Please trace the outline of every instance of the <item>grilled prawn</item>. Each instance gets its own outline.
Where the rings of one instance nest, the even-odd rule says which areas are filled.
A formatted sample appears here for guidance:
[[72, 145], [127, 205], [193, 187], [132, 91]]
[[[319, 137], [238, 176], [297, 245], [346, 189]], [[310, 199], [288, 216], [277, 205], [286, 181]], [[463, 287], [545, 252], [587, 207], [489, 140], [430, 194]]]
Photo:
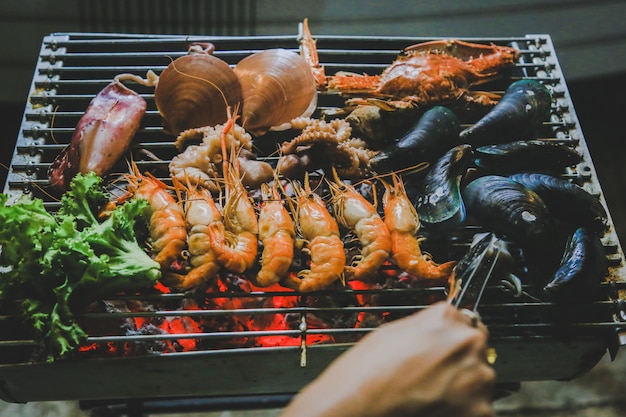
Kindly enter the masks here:
[[392, 247], [390, 231], [378, 213], [375, 206], [367, 200], [352, 186], [341, 181], [337, 173], [333, 169], [334, 181], [328, 181], [333, 198], [332, 199], [335, 216], [339, 224], [355, 233], [361, 245], [361, 253], [345, 271], [347, 280], [368, 280], [373, 278], [382, 264], [387, 260]]
[[397, 174], [392, 174], [393, 186], [385, 183], [385, 193], [383, 197], [384, 213], [384, 220], [391, 234], [391, 255], [399, 268], [419, 279], [425, 280], [434, 285], [446, 283], [456, 264], [455, 260], [440, 264], [435, 263], [431, 257], [421, 251], [420, 246], [421, 239], [417, 237], [420, 223], [416, 210], [407, 197], [405, 189], [401, 179]]
[[294, 224], [291, 216], [284, 205], [277, 187], [277, 183], [275, 182], [271, 185], [265, 183], [261, 185], [263, 200], [259, 213], [259, 238], [263, 245], [263, 251], [261, 257], [261, 268], [256, 277], [257, 285], [266, 287], [277, 283], [286, 276], [293, 260], [296, 233]]
[[246, 188], [242, 183], [237, 156], [234, 150], [230, 150], [230, 161], [227, 156], [225, 137], [234, 125], [234, 119], [230, 118], [222, 130], [221, 136], [224, 171], [225, 193], [225, 202], [223, 208], [223, 223], [218, 222], [212, 223], [209, 227], [209, 235], [211, 244], [220, 264], [230, 271], [237, 273], [242, 273], [251, 268], [256, 260], [258, 248], [258, 221], [254, 207], [248, 196]]
[[[188, 231], [187, 248], [189, 255], [188, 262], [191, 268], [184, 274], [170, 272], [164, 273], [163, 280], [165, 284], [182, 290], [186, 290], [200, 286], [212, 280], [217, 274], [221, 267], [217, 260], [217, 256], [211, 246], [209, 235], [209, 228], [213, 223], [222, 223], [222, 216], [209, 190], [188, 184], [185, 188], [185, 194], [184, 209], [186, 225]], [[179, 186], [178, 181], [173, 179], [174, 184]]]
[[151, 249], [155, 254], [155, 261], [160, 264], [162, 270], [167, 270], [173, 262], [179, 259], [185, 247], [187, 235], [183, 210], [174, 197], [168, 190], [166, 185], [149, 173], [142, 175], [137, 166], [132, 164], [133, 172], [126, 175], [128, 186], [129, 195], [135, 198], [141, 198], [147, 200], [151, 209], [151, 214], [149, 224]]
[[311, 189], [309, 181], [308, 174], [305, 173], [304, 186], [294, 183], [294, 189], [296, 196], [296, 208], [295, 208], [297, 228], [306, 245], [302, 250], [310, 254], [310, 268], [301, 270], [297, 277], [289, 276], [282, 282], [287, 286], [303, 292], [320, 290], [327, 287], [343, 276], [346, 258], [339, 232], [339, 226], [328, 210], [322, 198]]

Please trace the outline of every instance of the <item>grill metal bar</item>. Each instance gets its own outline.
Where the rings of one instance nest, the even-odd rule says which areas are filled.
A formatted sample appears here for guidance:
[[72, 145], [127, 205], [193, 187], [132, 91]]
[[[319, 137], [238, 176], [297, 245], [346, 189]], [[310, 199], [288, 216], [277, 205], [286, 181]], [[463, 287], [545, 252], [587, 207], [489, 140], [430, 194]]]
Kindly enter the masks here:
[[[376, 327], [365, 322], [362, 327], [342, 326], [331, 328], [315, 327], [317, 318], [329, 315], [405, 315], [423, 308], [432, 300], [445, 298], [444, 288], [394, 289], [300, 294], [277, 292], [235, 292], [227, 294], [149, 294], [107, 300], [116, 303], [144, 302], [155, 306], [157, 311], [95, 310], [79, 316], [93, 328], [86, 343], [101, 346], [197, 340], [203, 342], [236, 338], [291, 337], [294, 346], [211, 346], [195, 351], [156, 352], [128, 357], [88, 357], [73, 361], [50, 364], [32, 359], [38, 348], [29, 336], [20, 334], [13, 316], [0, 316], [0, 328], [7, 328], [0, 346], [0, 398], [9, 401], [130, 398], [267, 394], [294, 392], [318, 374], [335, 357]], [[92, 97], [118, 73], [134, 73], [143, 77], [149, 69], [159, 74], [174, 58], [184, 55], [188, 42], [214, 42], [217, 55], [233, 66], [243, 57], [258, 50], [278, 47], [298, 51], [297, 36], [197, 36], [82, 33], [56, 33], [44, 38], [5, 189], [13, 200], [23, 195], [44, 197], [46, 209], [58, 209], [58, 203], [38, 190], [47, 186], [46, 172], [53, 158], [69, 141], [76, 123]], [[524, 286], [525, 295], [516, 298], [498, 286], [489, 286], [480, 310], [491, 332], [490, 344], [498, 350], [497, 372], [502, 383], [530, 380], [572, 378], [593, 366], [608, 349], [615, 350], [617, 335], [626, 332], [626, 288], [623, 254], [613, 226], [603, 238], [611, 271], [604, 286], [608, 300], [586, 304], [582, 309], [537, 300], [527, 296], [531, 289]], [[562, 174], [602, 199], [602, 194], [549, 34], [494, 38], [463, 38], [468, 41], [514, 45], [523, 55], [507, 80], [535, 79], [551, 87], [555, 97], [551, 120], [542, 124], [542, 138], [569, 141], [584, 154], [583, 164]], [[407, 45], [434, 39], [409, 37], [324, 36], [316, 36], [321, 62], [328, 71], [380, 72]], [[122, 325], [139, 319], [157, 322], [178, 319], [201, 320], [250, 316], [292, 315], [293, 327], [278, 330], [238, 329], [149, 334], [126, 332]], [[173, 138], [163, 133], [152, 90], [134, 85], [149, 104], [144, 123], [132, 151], [143, 149], [169, 155], [176, 153]], [[180, 309], [170, 304], [226, 297], [233, 300], [270, 299], [274, 297], [298, 297], [294, 306], [265, 308], [257, 305], [225, 309]], [[313, 306], [306, 304], [317, 297], [339, 297], [376, 296], [391, 300], [406, 296], [410, 301], [368, 306]], [[85, 383], [74, 392], [32, 382], [60, 376], [80, 378]], [[449, 236], [454, 250], [465, 251], [479, 226], [469, 225]], [[136, 160], [141, 169], [166, 169], [168, 161]], [[320, 92], [320, 108], [331, 108], [340, 96]], [[336, 338], [333, 343], [307, 345], [307, 338], [318, 336]], [[144, 386], [118, 380], [129, 372], [146, 381]], [[167, 390], [152, 381], [154, 373], [169, 375]], [[489, 85], [488, 90], [502, 93], [505, 83]], [[275, 363], [288, 363], [289, 371], [271, 369]], [[115, 331], [96, 329], [114, 322]], [[211, 369], [211, 382], [201, 369]], [[306, 366], [300, 366], [306, 356]]]

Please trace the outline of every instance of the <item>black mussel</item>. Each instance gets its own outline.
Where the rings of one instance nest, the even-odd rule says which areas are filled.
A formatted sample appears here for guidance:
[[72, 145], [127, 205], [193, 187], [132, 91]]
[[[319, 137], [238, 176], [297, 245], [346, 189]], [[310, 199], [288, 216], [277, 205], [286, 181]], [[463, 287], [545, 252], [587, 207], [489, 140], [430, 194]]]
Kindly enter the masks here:
[[500, 144], [487, 145], [476, 148], [474, 153], [476, 166], [489, 172], [504, 175], [523, 171], [562, 172], [566, 168], [580, 163], [584, 156], [567, 142], [535, 139], [536, 140], [523, 140]]
[[386, 172], [410, 167], [425, 162], [434, 162], [449, 149], [458, 143], [458, 138], [461, 127], [460, 121], [452, 111], [442, 106], [435, 106], [424, 113], [409, 131], [395, 143], [385, 148], [369, 160], [373, 169], [378, 172]]
[[508, 177], [537, 193], [551, 212], [558, 213], [558, 220], [575, 228], [584, 227], [592, 230], [599, 234], [603, 234], [609, 226], [608, 214], [599, 198], [588, 192], [583, 188], [565, 179], [546, 174], [536, 173], [517, 173]]
[[549, 119], [552, 101], [552, 95], [549, 89], [541, 83], [534, 80], [525, 79], [514, 82], [510, 85], [496, 106], [477, 122], [460, 133], [461, 142], [471, 144], [475, 147], [497, 143], [505, 143], [510, 141], [530, 138], [534, 131], [539, 127], [541, 123]]
[[604, 247], [598, 235], [586, 228], [578, 228], [572, 233], [567, 242], [560, 265], [553, 278], [543, 289], [556, 301], [591, 301], [597, 299], [602, 290], [600, 284], [604, 279], [608, 270], [608, 264]]
[[470, 163], [472, 153], [471, 146], [465, 144], [456, 146], [444, 154], [430, 169], [424, 179], [422, 192], [418, 195], [415, 205], [421, 223], [428, 228], [437, 229], [446, 229], [458, 226], [464, 221], [466, 213], [460, 190], [460, 182]]
[[549, 211], [545, 204], [536, 193], [509, 178], [495, 175], [487, 175], [471, 181], [462, 191], [462, 197], [466, 205], [467, 215], [484, 227], [497, 235], [524, 246], [539, 246], [548, 243], [552, 234], [553, 220]]

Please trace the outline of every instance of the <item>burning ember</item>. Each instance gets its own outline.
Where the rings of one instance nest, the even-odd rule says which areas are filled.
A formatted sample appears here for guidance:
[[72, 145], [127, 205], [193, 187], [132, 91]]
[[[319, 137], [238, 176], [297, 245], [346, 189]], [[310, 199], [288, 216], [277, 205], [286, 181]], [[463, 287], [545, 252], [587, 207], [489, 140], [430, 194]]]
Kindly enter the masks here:
[[[88, 342], [80, 350], [80, 354], [97, 357], [108, 356], [127, 356], [222, 349], [289, 346], [305, 346], [329, 343], [355, 342], [370, 330], [385, 322], [410, 313], [413, 306], [424, 302], [423, 294], [400, 301], [400, 309], [396, 312], [385, 310], [385, 290], [389, 290], [388, 281], [400, 285], [398, 279], [369, 284], [353, 280], [345, 286], [338, 283], [336, 287], [321, 293], [299, 293], [278, 285], [265, 288], [256, 287], [244, 277], [236, 274], [221, 275], [207, 290], [184, 293], [172, 293], [168, 288], [158, 284], [151, 293], [99, 302], [83, 315], [81, 324], [90, 336]], [[398, 309], [398, 298], [394, 297], [391, 309]], [[441, 298], [441, 292], [437, 293], [430, 302]]]

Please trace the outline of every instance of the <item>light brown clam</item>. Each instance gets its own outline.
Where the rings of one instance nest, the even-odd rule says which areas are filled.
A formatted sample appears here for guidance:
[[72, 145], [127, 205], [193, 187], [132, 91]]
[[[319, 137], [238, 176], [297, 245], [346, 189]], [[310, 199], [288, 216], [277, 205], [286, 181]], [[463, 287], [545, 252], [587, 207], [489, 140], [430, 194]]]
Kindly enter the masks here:
[[160, 75], [155, 90], [155, 100], [157, 108], [163, 119], [163, 125], [165, 132], [176, 135], [185, 130], [205, 126], [211, 126], [223, 123], [227, 120], [227, 106], [234, 107], [242, 103], [242, 90], [237, 76], [229, 65], [224, 61], [212, 55], [195, 53], [180, 57], [173, 61]]
[[278, 130], [289, 127], [288, 123], [293, 119], [300, 116], [310, 116], [315, 109], [317, 101], [316, 83], [310, 67], [300, 55], [294, 52], [283, 49], [268, 49], [248, 56], [240, 61], [234, 68], [242, 87], [243, 96], [242, 123], [246, 130], [255, 135], [261, 135], [272, 129]]

